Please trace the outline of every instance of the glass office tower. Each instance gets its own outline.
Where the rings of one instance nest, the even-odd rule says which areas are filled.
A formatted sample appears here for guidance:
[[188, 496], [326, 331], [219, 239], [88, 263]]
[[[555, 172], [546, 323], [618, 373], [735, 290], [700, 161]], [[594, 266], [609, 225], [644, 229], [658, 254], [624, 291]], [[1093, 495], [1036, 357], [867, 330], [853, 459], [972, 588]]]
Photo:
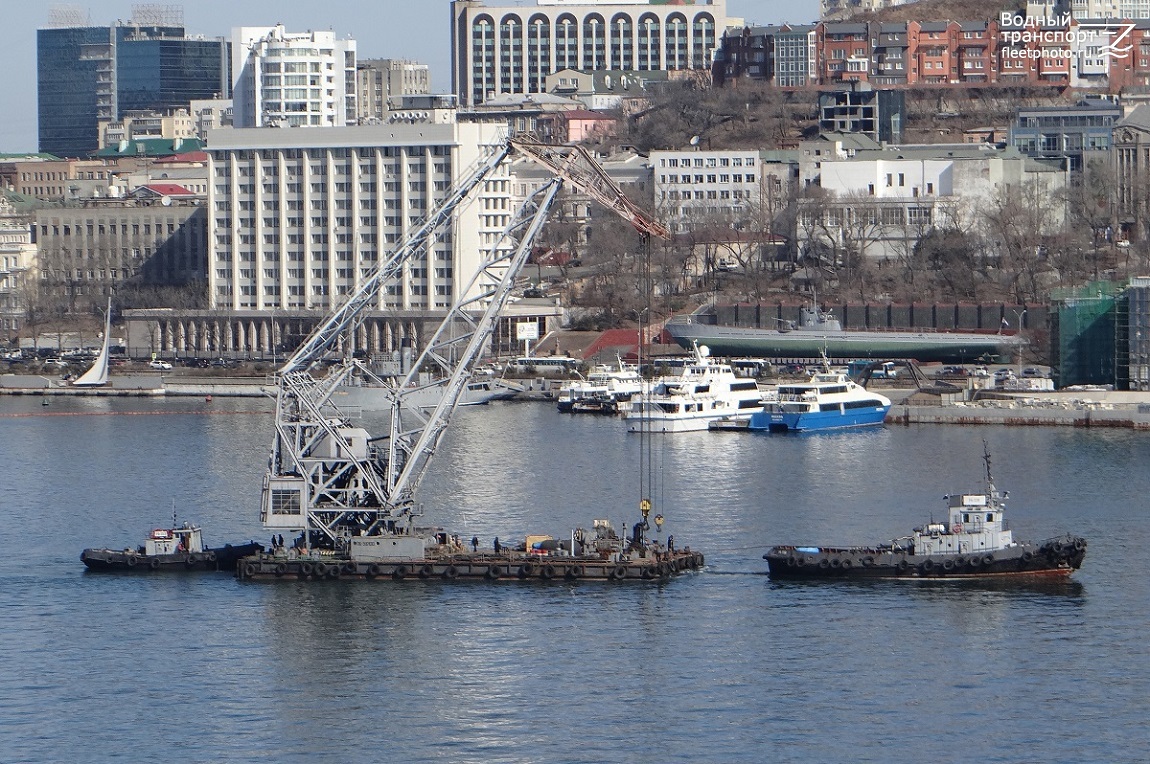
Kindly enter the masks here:
[[126, 111], [186, 108], [191, 100], [230, 97], [229, 44], [223, 39], [187, 39], [181, 26], [144, 26], [128, 23], [110, 27], [74, 27], [38, 29], [38, 92], [39, 150], [64, 157], [83, 157], [99, 148], [98, 121], [122, 118]]

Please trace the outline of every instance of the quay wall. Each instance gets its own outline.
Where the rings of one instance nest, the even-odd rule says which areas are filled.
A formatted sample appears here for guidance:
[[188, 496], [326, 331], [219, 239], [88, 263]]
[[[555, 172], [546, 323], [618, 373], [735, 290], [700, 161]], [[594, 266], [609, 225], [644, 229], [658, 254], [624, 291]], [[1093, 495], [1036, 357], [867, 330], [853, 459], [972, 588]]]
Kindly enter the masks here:
[[886, 419], [887, 425], [942, 424], [1035, 426], [1061, 426], [1121, 428], [1150, 431], [1150, 412], [1142, 407], [1118, 407], [1112, 408], [1082, 407], [998, 406], [970, 405], [930, 406], [896, 404], [891, 407]]

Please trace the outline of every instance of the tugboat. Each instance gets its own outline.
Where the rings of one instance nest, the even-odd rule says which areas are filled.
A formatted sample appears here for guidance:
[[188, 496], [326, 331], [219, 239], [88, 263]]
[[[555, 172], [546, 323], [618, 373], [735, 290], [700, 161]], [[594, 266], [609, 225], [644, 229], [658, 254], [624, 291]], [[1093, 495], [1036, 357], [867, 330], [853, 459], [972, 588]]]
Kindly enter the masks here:
[[771, 577], [777, 579], [956, 579], [1018, 577], [1066, 577], [1082, 566], [1087, 545], [1086, 539], [1068, 534], [1035, 543], [1015, 541], [1003, 518], [1008, 492], [998, 492], [993, 483], [989, 451], [984, 453], [987, 479], [985, 491], [948, 495], [948, 522], [932, 522], [915, 529], [911, 535], [871, 547], [827, 547], [775, 546], [764, 555]]
[[162, 570], [235, 572], [237, 559], [261, 552], [264, 546], [253, 541], [235, 546], [230, 544], [216, 548], [208, 548], [203, 544], [200, 527], [186, 522], [177, 528], [174, 513], [172, 527], [152, 530], [143, 544], [135, 548], [113, 549], [84, 549], [79, 559], [92, 571], [157, 571]]

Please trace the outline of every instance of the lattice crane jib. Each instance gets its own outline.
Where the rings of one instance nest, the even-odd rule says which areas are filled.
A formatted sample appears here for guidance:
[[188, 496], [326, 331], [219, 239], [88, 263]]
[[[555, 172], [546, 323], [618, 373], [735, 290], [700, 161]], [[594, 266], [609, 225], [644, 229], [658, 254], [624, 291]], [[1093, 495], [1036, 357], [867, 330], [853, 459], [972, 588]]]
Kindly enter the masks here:
[[[263, 487], [261, 518], [266, 528], [315, 531], [337, 542], [344, 536], [410, 532], [416, 513], [414, 496], [477, 359], [482, 355], [513, 288], [562, 185], [568, 183], [618, 213], [644, 235], [665, 237], [668, 232], [630, 201], [586, 151], [571, 147], [555, 147], [513, 139], [474, 169], [427, 218], [332, 314], [322, 321], [278, 372], [275, 438]], [[401, 272], [403, 264], [426, 248], [430, 239], [515, 150], [548, 168], [555, 177], [529, 197], [506, 227], [488, 259], [477, 272], [427, 342], [407, 377], [394, 382], [390, 426], [387, 435], [375, 438], [331, 403], [334, 390], [358, 368], [349, 360], [316, 380], [309, 370], [329, 352], [373, 304], [381, 288]], [[434, 363], [443, 371], [439, 404], [428, 412], [404, 405], [410, 376]]]

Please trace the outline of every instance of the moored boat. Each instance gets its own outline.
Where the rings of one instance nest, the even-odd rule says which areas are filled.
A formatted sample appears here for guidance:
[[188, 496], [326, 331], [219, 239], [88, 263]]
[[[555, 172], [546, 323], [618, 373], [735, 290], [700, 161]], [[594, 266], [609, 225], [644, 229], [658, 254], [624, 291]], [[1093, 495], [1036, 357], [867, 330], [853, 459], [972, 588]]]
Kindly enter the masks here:
[[617, 413], [620, 405], [642, 390], [643, 380], [637, 368], [618, 359], [616, 365], [598, 365], [588, 374], [586, 379], [575, 380], [565, 384], [561, 387], [556, 399], [558, 411], [568, 413]]
[[840, 547], [787, 545], [773, 547], [764, 555], [771, 578], [828, 580], [905, 578], [910, 579], [953, 579], [1028, 577], [1066, 577], [1082, 566], [1087, 546], [1085, 538], [1067, 534], [1037, 542], [1016, 542], [1004, 519], [1006, 493], [1001, 493], [995, 488], [990, 470], [990, 455], [984, 454], [988, 481], [983, 492], [948, 495], [947, 522], [931, 522], [914, 530], [911, 535], [874, 546]]
[[813, 374], [807, 383], [779, 384], [775, 395], [765, 401], [763, 411], [751, 415], [747, 428], [752, 431], [793, 432], [827, 430], [882, 424], [891, 405], [890, 399], [870, 391], [854, 382], [847, 374], [827, 370]]
[[244, 544], [210, 548], [203, 543], [200, 527], [185, 522], [182, 526], [152, 530], [142, 545], [120, 549], [98, 548], [83, 549], [80, 558], [87, 568], [94, 571], [124, 571], [139, 572], [168, 570], [235, 571], [237, 559], [263, 551], [263, 546], [253, 541]]
[[675, 432], [707, 430], [711, 422], [722, 419], [747, 417], [763, 409], [763, 396], [754, 380], [736, 376], [729, 364], [711, 359], [709, 349], [695, 344], [693, 361], [684, 366], [678, 375], [663, 377], [648, 386], [646, 390], [632, 398], [626, 412], [628, 432]]

